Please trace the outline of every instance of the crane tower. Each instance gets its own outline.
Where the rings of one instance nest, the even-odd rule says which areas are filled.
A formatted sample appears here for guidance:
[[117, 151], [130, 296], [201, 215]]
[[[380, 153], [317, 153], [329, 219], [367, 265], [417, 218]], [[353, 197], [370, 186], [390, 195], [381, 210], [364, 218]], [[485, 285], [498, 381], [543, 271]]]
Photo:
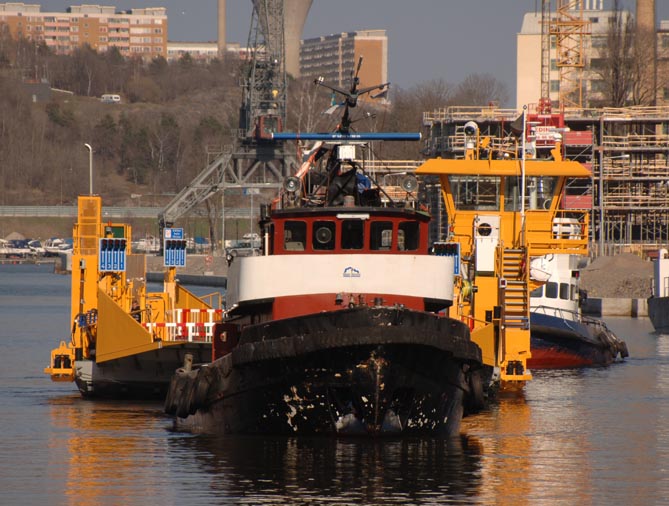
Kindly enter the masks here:
[[[246, 190], [252, 195], [263, 189], [274, 189], [279, 187], [285, 178], [291, 175], [298, 165], [294, 155], [282, 142], [270, 141], [273, 133], [282, 131], [286, 121], [286, 38], [293, 42], [299, 39], [312, 0], [252, 0], [253, 11], [248, 43], [249, 57], [244, 63], [242, 70], [243, 99], [240, 107], [239, 134], [234, 145], [215, 155], [213, 159], [195, 179], [176, 195], [160, 214], [159, 219], [161, 231], [198, 204], [217, 194], [221, 193], [222, 221], [221, 241], [225, 241], [225, 190], [234, 188]], [[288, 23], [283, 23], [287, 14], [291, 17]], [[285, 25], [290, 27], [291, 33], [286, 34]]]

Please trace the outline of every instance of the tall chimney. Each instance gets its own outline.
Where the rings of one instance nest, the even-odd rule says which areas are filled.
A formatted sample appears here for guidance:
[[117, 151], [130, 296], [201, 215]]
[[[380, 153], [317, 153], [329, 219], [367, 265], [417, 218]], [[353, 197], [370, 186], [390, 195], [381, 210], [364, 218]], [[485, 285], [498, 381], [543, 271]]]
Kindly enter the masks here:
[[[304, 25], [313, 0], [283, 0], [283, 11], [284, 15], [283, 24], [284, 28], [283, 32], [284, 38], [285, 56], [284, 54], [286, 72], [296, 78], [300, 76], [300, 42]], [[252, 0], [255, 7], [261, 15], [264, 11], [262, 0]]]
[[655, 105], [656, 101], [657, 87], [657, 43], [655, 7], [655, 0], [637, 0], [636, 5], [636, 16], [637, 42], [648, 49], [648, 58], [641, 77], [643, 87], [648, 97], [644, 105]]
[[218, 0], [218, 50], [219, 58], [224, 59], [226, 51], [226, 0]]
[[286, 72], [296, 78], [300, 77], [300, 43], [305, 22], [309, 11], [312, 4], [312, 0], [285, 0], [284, 7], [284, 37], [286, 56], [285, 64]]
[[636, 18], [637, 28], [650, 30], [654, 33], [656, 28], [655, 19], [655, 0], [637, 0], [636, 5]]

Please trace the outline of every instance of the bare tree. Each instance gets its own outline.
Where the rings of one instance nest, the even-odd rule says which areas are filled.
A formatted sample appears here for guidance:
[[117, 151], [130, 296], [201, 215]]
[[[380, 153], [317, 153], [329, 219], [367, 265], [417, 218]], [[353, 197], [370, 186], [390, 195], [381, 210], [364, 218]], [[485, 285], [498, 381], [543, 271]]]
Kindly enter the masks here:
[[483, 106], [492, 103], [500, 104], [506, 102], [509, 97], [508, 89], [505, 84], [498, 80], [490, 74], [479, 74], [475, 73], [469, 75], [457, 86], [451, 100], [452, 104], [467, 106]]
[[657, 61], [654, 29], [637, 26], [631, 14], [622, 10], [619, 0], [614, 0], [613, 11], [605, 37], [605, 43], [599, 51], [599, 57], [591, 62], [591, 71], [601, 79], [601, 99], [591, 99], [591, 104], [598, 106], [623, 107], [630, 105], [647, 105], [654, 104], [658, 87], [655, 71]]

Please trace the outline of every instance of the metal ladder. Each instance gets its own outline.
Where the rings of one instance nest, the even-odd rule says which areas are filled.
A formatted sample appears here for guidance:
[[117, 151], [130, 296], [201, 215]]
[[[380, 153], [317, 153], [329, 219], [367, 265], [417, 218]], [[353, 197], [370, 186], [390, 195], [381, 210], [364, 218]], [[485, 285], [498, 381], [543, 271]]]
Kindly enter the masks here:
[[503, 308], [502, 317], [502, 323], [506, 328], [529, 329], [529, 296], [526, 272], [527, 266], [526, 249], [503, 249], [501, 274], [505, 284], [504, 288], [500, 286], [500, 302]]

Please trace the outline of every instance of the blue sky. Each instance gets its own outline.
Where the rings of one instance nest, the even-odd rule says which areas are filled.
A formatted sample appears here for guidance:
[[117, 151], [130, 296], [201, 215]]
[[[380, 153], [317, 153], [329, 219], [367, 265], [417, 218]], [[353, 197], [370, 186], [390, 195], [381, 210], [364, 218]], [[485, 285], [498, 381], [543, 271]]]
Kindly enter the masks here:
[[[506, 84], [511, 97], [515, 96], [515, 82], [516, 34], [520, 30], [523, 14], [540, 8], [541, 0], [314, 0], [303, 34], [305, 38], [361, 29], [386, 29], [389, 40], [389, 80], [396, 85], [406, 88], [418, 83], [439, 78], [455, 84], [471, 73], [490, 73]], [[168, 8], [170, 40], [191, 41], [215, 41], [217, 36], [216, 18], [217, 0], [111, 0], [99, 3], [122, 9], [163, 6]], [[227, 40], [246, 44], [252, 12], [250, 0], [227, 0]], [[42, 0], [42, 11], [64, 11], [68, 6], [94, 2], [77, 2], [58, 0]], [[656, 0], [658, 19], [669, 19], [669, 0]], [[622, 0], [623, 5], [634, 7], [634, 1]], [[605, 8], [611, 4], [613, 0], [605, 0]]]

